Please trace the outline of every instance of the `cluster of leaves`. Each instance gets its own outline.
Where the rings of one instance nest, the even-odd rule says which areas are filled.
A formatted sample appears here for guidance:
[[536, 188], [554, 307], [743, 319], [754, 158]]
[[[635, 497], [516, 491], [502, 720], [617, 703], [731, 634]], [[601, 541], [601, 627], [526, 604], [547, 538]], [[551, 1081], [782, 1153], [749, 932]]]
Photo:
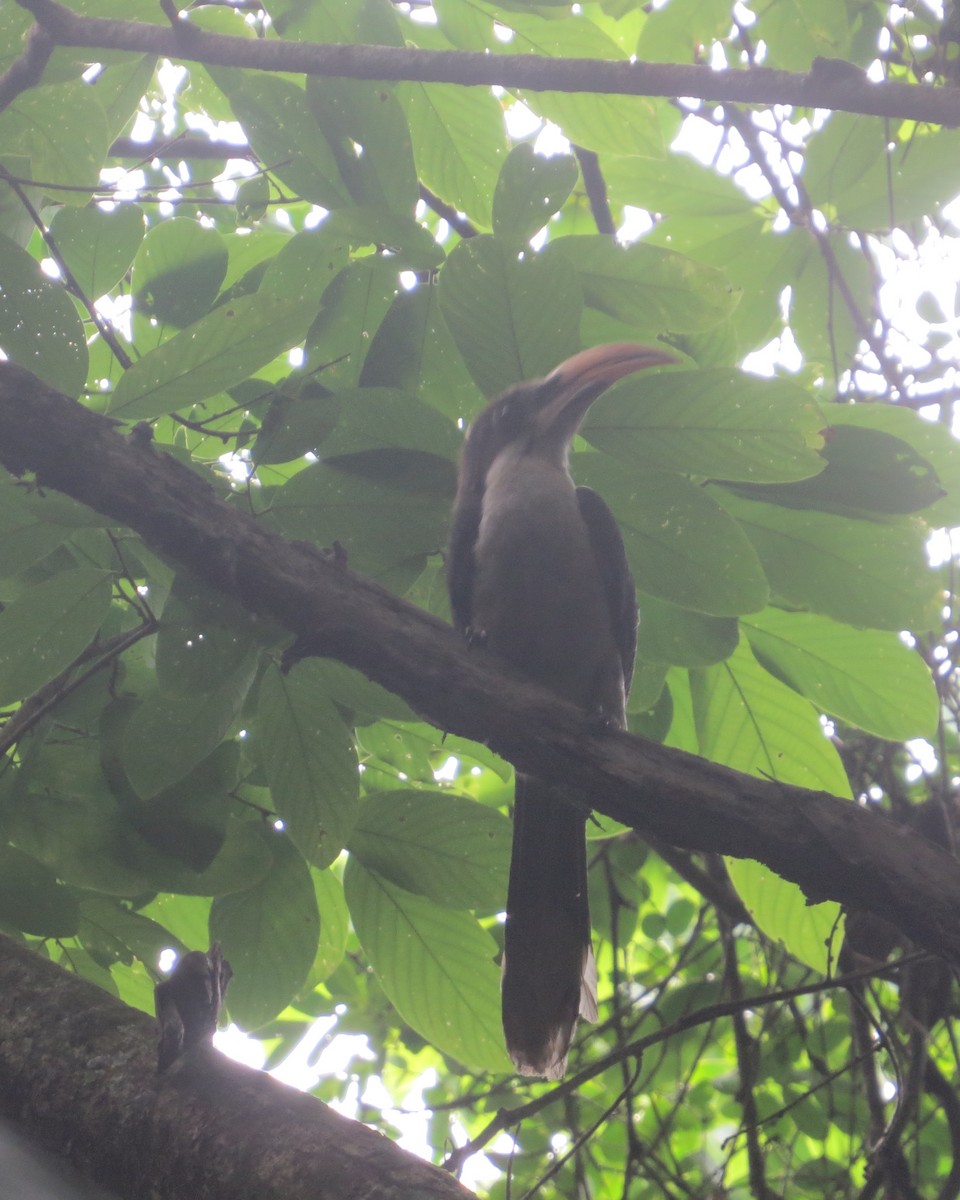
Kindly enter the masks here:
[[[927, 566], [930, 530], [960, 524], [960, 460], [947, 427], [920, 419], [913, 407], [832, 401], [908, 395], [879, 303], [875, 247], [892, 226], [932, 219], [960, 185], [955, 133], [850, 116], [774, 130], [779, 156], [740, 113], [712, 114], [718, 138], [774, 181], [759, 201], [714, 169], [668, 149], [685, 118], [676, 104], [637, 97], [493, 92], [411, 81], [395, 85], [189, 64], [171, 96], [152, 56], [57, 49], [42, 79], [0, 113], [0, 349], [43, 380], [125, 423], [150, 422], [157, 448], [192, 464], [225, 496], [283, 535], [346, 548], [351, 566], [443, 615], [442, 555], [463, 422], [503, 386], [547, 371], [580, 346], [635, 339], [669, 345], [680, 367], [618, 384], [592, 410], [571, 470], [606, 498], [622, 529], [640, 594], [641, 628], [631, 727], [737, 769], [846, 796], [852, 793], [836, 744], [822, 734], [824, 713], [865, 744], [935, 737], [940, 704], [927, 667], [900, 631], [935, 641], [950, 580]], [[341, 1031], [365, 1031], [378, 1053], [373, 1069], [400, 1094], [432, 1067], [433, 1144], [479, 1129], [513, 1092], [499, 1030], [497, 944], [509, 849], [510, 768], [483, 749], [424, 727], [401, 701], [334, 661], [310, 659], [281, 671], [286, 638], [82, 505], [7, 478], [0, 487], [0, 744], [0, 922], [131, 1002], [149, 1008], [159, 951], [221, 942], [235, 972], [230, 1013], [285, 1052], [311, 1016], [338, 1011]], [[611, 1066], [567, 1096], [563, 1118], [596, 1194], [625, 1195], [624, 1162], [637, 1196], [757, 1181], [749, 1137], [722, 1136], [765, 1122], [771, 1186], [799, 1195], [840, 1194], [863, 1169], [869, 1125], [845, 1003], [822, 996], [761, 1006], [741, 1024], [715, 1018], [672, 1037], [633, 1072], [630, 1044], [728, 995], [797, 985], [838, 962], [840, 917], [750, 862], [729, 869], [758, 929], [735, 940], [696, 889], [626, 833], [596, 829], [590, 874], [605, 1020], [576, 1050], [574, 1070], [611, 1054]], [[728, 2], [564, 6], [436, 0], [431, 24], [386, 3], [277, 2], [266, 29], [223, 7], [191, 9], [190, 21], [218, 33], [568, 57], [684, 59], [692, 38], [739, 60], [763, 40], [771, 66], [807, 66], [815, 53], [872, 62], [886, 13], [882, 3], [775, 5], [733, 36]], [[804, 362], [794, 378], [749, 376], [736, 365], [789, 327]], [[553, 121], [578, 149], [543, 158], [504, 125], [523, 103], [534, 127]], [[552, 1122], [519, 1133], [514, 1172], [532, 1181], [558, 1152]], [[12, 4], [0, 11], [0, 70], [17, 56], [30, 16]], [[942, 1120], [922, 1124], [924, 1179], [935, 1179], [951, 1150]], [[604, 227], [631, 205], [656, 216], [645, 238], [623, 246]], [[240, 122], [245, 150], [188, 134], [195, 118]], [[88, 2], [76, 10], [160, 22], [153, 0]], [[132, 169], [136, 146], [120, 141], [137, 112], [156, 127], [149, 160]], [[804, 163], [798, 200], [778, 180]], [[928, 382], [936, 380], [937, 329], [930, 329]], [[606, 1121], [622, 1091], [630, 1120]], [[744, 1043], [758, 1047], [746, 1089]]]

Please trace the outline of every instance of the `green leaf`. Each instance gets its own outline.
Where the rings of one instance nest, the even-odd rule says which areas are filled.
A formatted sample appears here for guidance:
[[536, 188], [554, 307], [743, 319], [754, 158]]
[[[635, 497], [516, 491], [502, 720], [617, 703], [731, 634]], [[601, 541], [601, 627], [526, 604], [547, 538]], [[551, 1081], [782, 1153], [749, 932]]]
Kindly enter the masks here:
[[428, 187], [459, 211], [465, 212], [480, 229], [489, 229], [491, 222], [491, 197], [507, 147], [500, 105], [488, 89], [464, 88], [451, 84], [428, 84], [405, 82], [397, 85], [397, 96], [406, 109], [418, 173]]
[[578, 180], [578, 165], [573, 155], [556, 155], [548, 158], [537, 154], [528, 143], [520, 143], [512, 149], [501, 169], [494, 195], [493, 226], [497, 237], [520, 247], [536, 234], [563, 205]]
[[309, 868], [290, 842], [282, 835], [262, 826], [259, 834], [273, 856], [273, 866], [255, 886], [215, 900], [210, 910], [210, 938], [221, 943], [224, 957], [230, 961], [234, 972], [229, 994], [230, 1016], [248, 1030], [256, 1029], [281, 1012], [304, 984], [316, 955], [319, 937], [319, 921], [316, 892]]
[[344, 893], [342, 882], [332, 869], [320, 870], [311, 867], [311, 875], [315, 886], [320, 923], [320, 938], [317, 954], [307, 984], [308, 988], [326, 980], [342, 961], [345, 953], [350, 929], [349, 914]]
[[61, 572], [24, 592], [0, 613], [0, 706], [25, 698], [66, 669], [92, 642], [110, 610], [112, 575], [108, 572], [86, 568]]
[[201, 582], [187, 571], [181, 571], [175, 578], [164, 606], [156, 644], [156, 663], [157, 679], [163, 693], [190, 697], [217, 691], [226, 678], [242, 668], [263, 642], [269, 643], [285, 636], [279, 630], [258, 621], [237, 602]]
[[290, 238], [275, 256], [270, 260], [258, 290], [262, 294], [269, 293], [289, 299], [297, 297], [307, 304], [314, 304], [338, 273], [348, 264], [348, 239], [336, 236], [325, 224], [315, 229], [301, 231]]
[[724, 663], [691, 672], [691, 684], [700, 753], [714, 761], [749, 774], [760, 775], [847, 798], [851, 792], [837, 751], [825, 735], [813, 705], [761, 667], [743, 641], [737, 651]]
[[322, 444], [322, 458], [327, 459], [378, 449], [414, 450], [455, 459], [462, 443], [462, 436], [450, 420], [425, 403], [396, 389], [364, 387], [339, 391], [337, 397], [340, 407], [340, 415], [335, 428]]
[[77, 900], [73, 892], [60, 884], [50, 868], [15, 847], [0, 844], [0, 925], [9, 929], [41, 937], [71, 937], [76, 933], [79, 921]]
[[258, 661], [256, 655], [249, 655], [234, 673], [219, 681], [217, 688], [199, 695], [155, 694], [147, 697], [131, 717], [124, 735], [122, 762], [132, 786], [142, 799], [148, 799], [185, 776], [217, 748], [232, 727], [254, 678]]
[[[655, 102], [649, 97], [544, 91], [522, 91], [520, 96], [532, 110], [558, 125], [570, 139], [578, 145], [600, 152], [658, 157], [664, 153], [663, 138]], [[544, 21], [539, 14], [525, 12], [497, 13], [497, 19], [513, 29], [517, 36], [504, 43], [493, 32], [489, 49], [512, 54], [533, 54], [563, 58], [591, 58], [605, 60], [624, 60], [627, 54], [582, 12], [575, 12], [562, 21]]]
[[87, 377], [88, 355], [83, 327], [72, 300], [63, 288], [46, 277], [32, 257], [7, 237], [0, 235], [0, 348], [8, 358], [31, 371], [52, 387], [71, 397], [79, 395]]
[[284, 676], [276, 666], [269, 667], [260, 682], [258, 702], [258, 745], [276, 809], [291, 839], [307, 860], [322, 868], [330, 865], [346, 844], [356, 819], [359, 781], [356, 753], [348, 728], [326, 692], [324, 675], [315, 661], [309, 658], [298, 663]]
[[69, 530], [63, 526], [44, 520], [38, 507], [38, 496], [6, 471], [0, 479], [0, 577], [11, 578], [43, 558], [60, 544], [69, 535]]
[[151, 418], [189, 406], [236, 384], [303, 339], [313, 313], [300, 300], [263, 295], [243, 297], [217, 309], [146, 354], [124, 373], [111, 399], [109, 411], [126, 419]]
[[364, 387], [394, 387], [419, 396], [429, 405], [453, 419], [461, 418], [474, 410], [477, 398], [476, 391], [439, 308], [438, 287], [419, 285], [397, 295], [374, 337], [364, 362], [359, 382]]
[[497, 949], [493, 940], [468, 913], [448, 909], [397, 887], [351, 858], [344, 874], [344, 887], [354, 926], [382, 988], [403, 1019], [439, 1049], [474, 1069], [509, 1071], [500, 1028], [499, 973], [493, 961]]
[[625, 246], [607, 235], [580, 235], [554, 238], [547, 246], [543, 255], [547, 260], [561, 259], [576, 271], [587, 305], [638, 328], [669, 330], [676, 333], [697, 332], [716, 324], [733, 312], [740, 295], [720, 271], [699, 264], [680, 254], [645, 243], [636, 242]]
[[509, 245], [486, 235], [461, 242], [450, 255], [440, 275], [440, 308], [474, 381], [485, 395], [493, 396], [519, 380], [542, 376], [578, 347], [581, 300], [575, 274], [564, 261], [544, 255], [521, 258]]
[[51, 222], [51, 231], [60, 252], [85, 296], [92, 300], [103, 296], [119, 281], [133, 261], [144, 235], [144, 212], [137, 204], [121, 204], [110, 212], [95, 206], [86, 208], [61, 207]]
[[[849, 785], [837, 751], [824, 734], [813, 706], [760, 667], [744, 643], [733, 656], [722, 664], [691, 673], [691, 688], [700, 754], [712, 760], [747, 773], [848, 797]], [[793, 955], [824, 972], [830, 957], [825, 941], [834, 932], [832, 959], [835, 963], [840, 942], [838, 905], [827, 902], [809, 908], [799, 887], [763, 870], [763, 887], [757, 881], [756, 863], [744, 871], [736, 860], [727, 861], [735, 882], [744, 879], [743, 899], [763, 932], [782, 942]]]
[[757, 657], [819, 709], [875, 735], [897, 741], [935, 736], [939, 717], [939, 702], [934, 682], [923, 659], [894, 633], [855, 629], [815, 614], [770, 609], [741, 621]]
[[219, 292], [227, 271], [228, 251], [223, 237], [214, 229], [189, 218], [174, 218], [159, 223], [149, 230], [143, 240], [133, 264], [132, 289], [137, 308], [161, 323], [184, 329], [208, 313]]
[[927, 508], [945, 495], [933, 466], [905, 442], [886, 433], [870, 428], [839, 425], [829, 430], [823, 454], [827, 466], [817, 478], [787, 484], [742, 489], [744, 494], [790, 507], [811, 508], [851, 515], [888, 514], [908, 514]]
[[824, 415], [804, 390], [787, 380], [763, 379], [734, 370], [716, 369], [700, 371], [673, 371], [656, 376], [643, 372], [623, 379], [594, 403], [582, 427], [583, 436], [600, 449], [639, 468], [647, 465], [711, 478], [760, 482], [804, 479], [823, 471], [824, 461], [818, 452], [823, 444]]
[[740, 498], [719, 488], [710, 490], [740, 524], [756, 549], [773, 591], [794, 605], [810, 609], [849, 624], [879, 629], [924, 631], [935, 627], [939, 619], [938, 583], [928, 568], [926, 554], [927, 527], [916, 518], [887, 524], [811, 511], [790, 509]]
[[831, 405], [829, 412], [831, 427], [835, 431], [838, 426], [882, 431], [913, 448], [924, 463], [932, 466], [939, 484], [948, 493], [925, 510], [924, 518], [932, 527], [960, 525], [960, 441], [941, 423], [923, 418], [915, 411], [895, 404], [865, 404]]
[[807, 71], [817, 56], [835, 59], [845, 57], [850, 42], [851, 24], [847, 10], [830, 0], [773, 0], [760, 15], [753, 37], [763, 38], [770, 50], [769, 65], [793, 71]]
[[285, 79], [268, 73], [207, 67], [211, 76], [227, 97], [259, 160], [274, 175], [302, 198], [329, 209], [352, 203], [349, 191], [341, 178], [338, 164], [332, 148], [310, 110], [304, 88]]
[[783, 944], [789, 952], [802, 962], [825, 975], [835, 972], [843, 939], [844, 918], [839, 905], [829, 902], [810, 905], [799, 887], [779, 877], [763, 864], [752, 860], [726, 858], [726, 866], [739, 895], [762, 931], [769, 937]]
[[310, 539], [321, 546], [331, 546], [336, 540], [346, 549], [352, 567], [380, 578], [403, 564], [421, 564], [424, 556], [439, 552], [446, 543], [449, 513], [455, 486], [455, 471], [449, 460], [413, 451], [385, 450], [342, 458], [333, 463], [317, 463], [300, 472], [273, 496], [267, 523], [290, 537]]
[[160, 924], [112, 898], [90, 897], [83, 900], [80, 906], [79, 938], [90, 953], [100, 960], [129, 963], [136, 957], [152, 971], [157, 972], [161, 953], [171, 947], [180, 952], [187, 948], [179, 940]]
[[960, 170], [957, 165], [960, 136], [955, 130], [939, 129], [930, 133], [909, 122], [896, 138], [872, 117], [834, 112], [824, 127], [811, 136], [806, 153], [805, 182], [815, 207], [832, 206], [843, 226], [861, 229], [887, 229], [937, 212], [949, 196], [955, 195], [960, 185]]
[[637, 653], [639, 658], [647, 662], [685, 666], [704, 666], [719, 662], [728, 657], [736, 647], [738, 639], [737, 621], [732, 617], [714, 617], [682, 608], [642, 594], [638, 597], [640, 610]]
[[412, 212], [419, 196], [409, 129], [404, 113], [393, 94], [390, 85], [357, 79], [311, 76], [307, 79], [306, 98], [309, 109], [331, 148], [339, 170], [340, 177], [356, 204], [385, 208], [399, 212]]
[[344, 386], [356, 386], [372, 339], [394, 300], [397, 290], [397, 267], [391, 262], [377, 257], [351, 263], [334, 278], [323, 293], [320, 310], [307, 335], [306, 347], [311, 365], [323, 367], [323, 385], [332, 389]]
[[319, 658], [312, 660], [318, 676], [322, 678], [324, 690], [335, 703], [365, 717], [390, 718], [394, 720], [416, 722], [416, 716], [404, 700], [366, 677], [360, 672], [335, 659]]
[[32, 88], [21, 92], [0, 117], [0, 145], [29, 156], [31, 160], [31, 177], [62, 203], [84, 206], [98, 183], [100, 169], [107, 155], [109, 140], [106, 118], [93, 88], [78, 81]]
[[767, 584], [755, 552], [736, 522], [702, 489], [683, 476], [655, 470], [633, 471], [605, 454], [575, 454], [572, 471], [577, 482], [596, 489], [611, 507], [623, 535], [631, 568], [640, 590], [674, 605], [721, 618], [760, 610], [767, 604]]
[[348, 848], [367, 868], [407, 891], [417, 893], [445, 906], [495, 912], [502, 910], [505, 904], [512, 832], [510, 821], [500, 813], [463, 796], [416, 790], [394, 790], [367, 796], [361, 805], [356, 825], [349, 839]]

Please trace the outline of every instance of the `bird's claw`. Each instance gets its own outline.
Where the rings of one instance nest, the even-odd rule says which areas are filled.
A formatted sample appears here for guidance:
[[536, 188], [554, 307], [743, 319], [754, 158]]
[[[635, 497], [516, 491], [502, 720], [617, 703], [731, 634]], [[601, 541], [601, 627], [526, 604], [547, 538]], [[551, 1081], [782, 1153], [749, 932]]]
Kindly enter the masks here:
[[464, 631], [464, 638], [469, 648], [481, 648], [485, 646], [487, 641], [487, 631], [481, 628], [472, 626], [468, 626]]

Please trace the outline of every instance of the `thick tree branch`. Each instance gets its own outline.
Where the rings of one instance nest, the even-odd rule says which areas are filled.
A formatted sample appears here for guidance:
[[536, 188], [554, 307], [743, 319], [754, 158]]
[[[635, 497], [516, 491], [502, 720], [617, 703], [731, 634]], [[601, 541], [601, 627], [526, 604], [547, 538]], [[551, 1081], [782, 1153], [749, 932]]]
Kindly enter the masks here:
[[58, 45], [96, 49], [125, 50], [217, 65], [376, 80], [412, 80], [470, 85], [496, 85], [516, 89], [695, 98], [713, 102], [814, 107], [949, 125], [960, 123], [960, 93], [956, 89], [886, 82], [873, 84], [858, 66], [841, 60], [816, 59], [806, 75], [759, 67], [746, 70], [714, 70], [708, 66], [580, 59], [458, 51], [432, 51], [380, 45], [320, 44], [271, 39], [251, 39], [208, 33], [182, 20], [177, 28], [101, 18], [81, 17], [52, 0], [18, 0]]
[[153, 549], [171, 557], [257, 613], [285, 625], [313, 653], [339, 658], [406, 699], [425, 719], [445, 730], [484, 742], [521, 769], [588, 798], [597, 811], [679, 846], [757, 859], [801, 886], [811, 901], [831, 899], [884, 916], [918, 944], [960, 964], [960, 873], [955, 859], [926, 839], [852, 803], [830, 796], [747, 775], [624, 733], [604, 731], [574, 706], [513, 675], [482, 652], [468, 649], [451, 628], [303, 543], [289, 543], [216, 494], [213, 486], [187, 467], [155, 449], [139, 427], [125, 438], [114, 422], [55, 392], [20, 367], [0, 363], [0, 464], [16, 474], [33, 471], [43, 486], [57, 489], [138, 532]]
[[206, 1048], [191, 1052], [160, 1077], [156, 1072], [156, 1028], [153, 1020], [76, 975], [69, 974], [23, 945], [0, 933], [0, 1112], [29, 1128], [30, 1136], [69, 1156], [82, 1173], [130, 1200], [205, 1197], [209, 1200], [467, 1200], [471, 1194], [446, 1173], [415, 1157], [360, 1123], [344, 1118], [318, 1100]]

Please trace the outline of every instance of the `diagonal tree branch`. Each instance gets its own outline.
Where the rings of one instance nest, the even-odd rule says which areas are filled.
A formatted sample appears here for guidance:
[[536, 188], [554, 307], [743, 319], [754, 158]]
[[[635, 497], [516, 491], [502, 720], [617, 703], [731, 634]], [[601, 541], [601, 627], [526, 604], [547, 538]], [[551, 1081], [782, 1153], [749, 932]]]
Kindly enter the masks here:
[[436, 51], [376, 45], [306, 43], [279, 39], [252, 39], [208, 33], [182, 19], [177, 27], [79, 16], [53, 0], [18, 0], [57, 45], [109, 50], [128, 50], [217, 65], [375, 80], [411, 80], [472, 85], [496, 85], [513, 89], [697, 98], [713, 102], [814, 107], [949, 125], [960, 123], [960, 94], [956, 89], [869, 80], [862, 69], [844, 60], [816, 59], [806, 75], [765, 68], [714, 70], [708, 66], [580, 59], [459, 51]]
[[953, 857], [922, 837], [852, 803], [824, 794], [741, 774], [708, 761], [619, 732], [602, 731], [576, 707], [521, 679], [481, 652], [469, 650], [450, 627], [353, 572], [308, 544], [288, 542], [221, 498], [204, 478], [152, 446], [144, 426], [123, 437], [115, 422], [54, 391], [19, 366], [0, 363], [0, 463], [15, 474], [34, 472], [42, 486], [59, 490], [138, 532], [155, 551], [168, 555], [257, 614], [273, 619], [297, 635], [305, 652], [337, 657], [403, 697], [427, 720], [441, 728], [488, 744], [519, 768], [586, 798], [597, 811], [681, 847], [757, 859], [800, 886], [812, 901], [830, 899], [878, 913], [920, 945], [960, 964], [960, 873]]
[[80, 977], [68, 973], [19, 942], [0, 933], [0, 1111], [30, 1129], [30, 1136], [63, 1153], [85, 1174], [128, 1200], [174, 1200], [201, 1196], [211, 1200], [469, 1200], [471, 1194], [450, 1176], [358, 1122], [345, 1118], [318, 1100], [205, 1047], [189, 1053], [162, 1076], [156, 1074], [156, 1026], [153, 1020]]

